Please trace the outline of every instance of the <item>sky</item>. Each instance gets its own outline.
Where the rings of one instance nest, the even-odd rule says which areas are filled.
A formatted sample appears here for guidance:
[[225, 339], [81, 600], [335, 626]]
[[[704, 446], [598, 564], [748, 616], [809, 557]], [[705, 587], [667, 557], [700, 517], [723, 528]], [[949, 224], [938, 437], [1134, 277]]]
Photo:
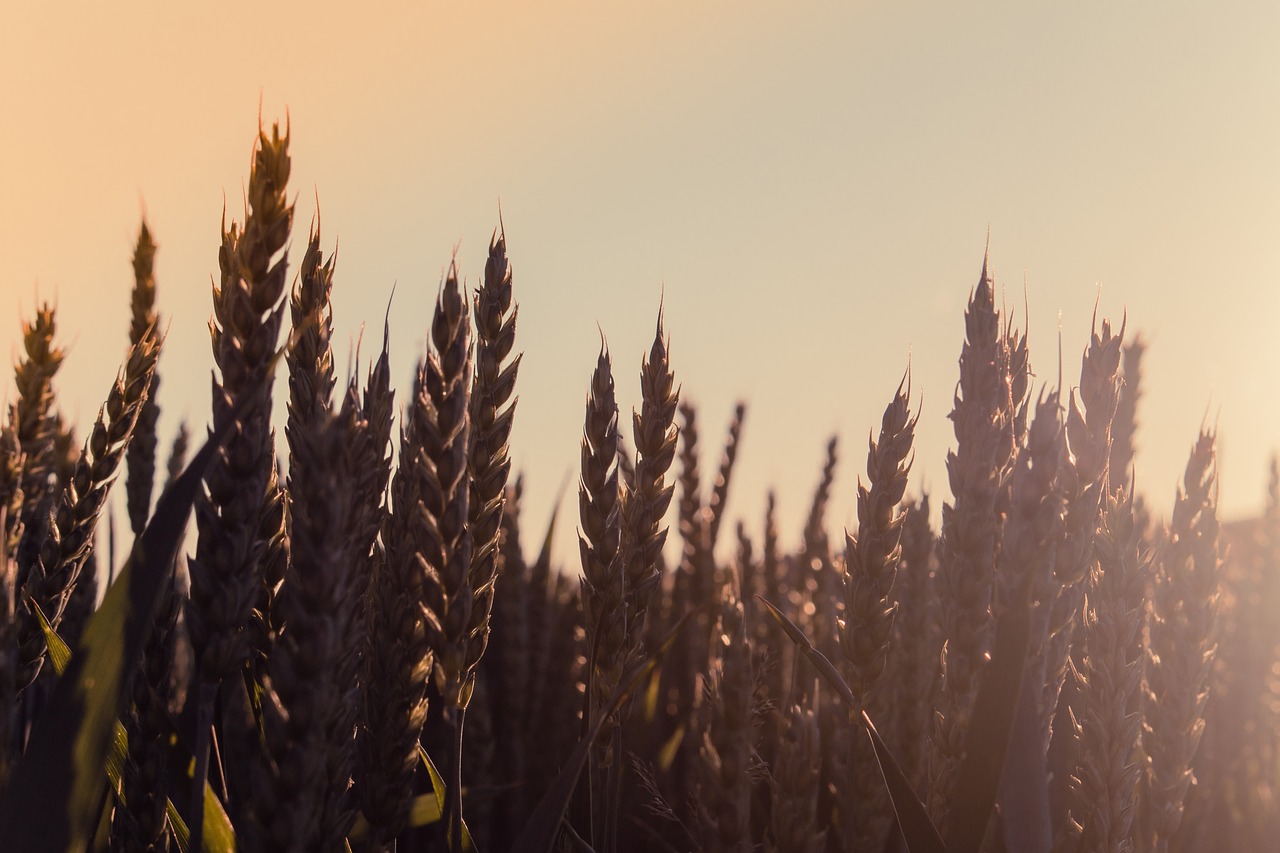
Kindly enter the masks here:
[[[573, 487], [587, 386], [602, 332], [609, 340], [623, 413], [639, 403], [639, 369], [662, 302], [681, 394], [698, 405], [703, 470], [714, 470], [735, 400], [749, 407], [727, 513], [757, 531], [767, 488], [777, 489], [783, 545], [797, 544], [829, 435], [839, 435], [842, 452], [829, 528], [855, 524], [855, 491], [869, 438], [909, 362], [921, 415], [911, 487], [947, 499], [945, 464], [965, 305], [987, 249], [999, 294], [1029, 338], [1036, 381], [1075, 384], [1094, 311], [1146, 339], [1136, 478], [1158, 515], [1167, 516], [1186, 456], [1202, 422], [1220, 429], [1221, 514], [1236, 519], [1259, 511], [1269, 455], [1280, 446], [1280, 51], [1280, 6], [1272, 2], [1131, 4], [852, 2], [449, 2], [168, 4], [115, 2], [0, 5], [0, 271], [0, 347], [17, 359], [21, 320], [42, 300], [54, 301], [68, 357], [56, 383], [61, 407], [87, 429], [125, 353], [133, 239], [144, 214], [158, 243], [159, 307], [169, 325], [161, 367], [162, 442], [184, 421], [199, 429], [209, 418], [211, 290], [223, 216], [239, 221], [257, 123], [289, 122], [296, 210], [291, 258], [298, 261], [317, 216], [326, 252], [337, 246], [334, 303], [338, 371], [345, 372], [363, 328], [365, 356], [376, 351], [389, 298], [392, 368], [402, 390], [424, 348], [431, 307], [451, 257], [474, 286], [501, 214], [514, 274], [522, 362], [512, 456], [525, 481], [530, 548], [565, 482]], [[565, 500], [555, 553], [573, 571], [575, 501]]]

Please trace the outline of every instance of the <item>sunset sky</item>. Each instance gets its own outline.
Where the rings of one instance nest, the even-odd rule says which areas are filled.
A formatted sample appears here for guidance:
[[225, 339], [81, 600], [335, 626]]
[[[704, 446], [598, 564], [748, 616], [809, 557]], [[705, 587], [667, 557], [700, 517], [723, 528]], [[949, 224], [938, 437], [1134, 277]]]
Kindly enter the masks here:
[[[158, 243], [159, 307], [171, 325], [161, 365], [162, 442], [183, 418], [197, 428], [208, 421], [210, 291], [223, 212], [239, 221], [257, 120], [291, 122], [296, 210], [292, 258], [299, 261], [319, 200], [325, 249], [339, 245], [334, 299], [340, 374], [365, 322], [365, 355], [375, 351], [392, 286], [391, 341], [396, 382], [406, 389], [442, 275], [454, 250], [468, 283], [476, 284], [501, 205], [515, 278], [523, 361], [512, 456], [526, 480], [528, 526], [543, 524], [559, 485], [575, 473], [585, 395], [602, 328], [610, 343], [623, 411], [638, 403], [640, 358], [650, 341], [662, 293], [676, 376], [699, 409], [705, 468], [713, 468], [735, 398], [750, 406], [728, 514], [757, 528], [767, 487], [778, 488], [784, 545], [796, 543], [829, 435], [839, 433], [843, 451], [831, 529], [851, 523], [867, 441], [909, 360], [922, 408], [913, 485], [948, 498], [944, 467], [965, 305], [988, 243], [997, 286], [1029, 336], [1036, 378], [1056, 384], [1060, 329], [1066, 382], [1075, 383], [1093, 309], [1148, 339], [1136, 478], [1158, 514], [1167, 514], [1185, 457], [1203, 420], [1219, 424], [1223, 515], [1256, 513], [1265, 487], [1267, 458], [1280, 443], [1280, 3], [1098, 3], [436, 2], [409, 3], [5, 4], [0, 9], [0, 306], [0, 346], [17, 358], [20, 323], [42, 299], [55, 300], [68, 357], [57, 386], [63, 408], [86, 427], [105, 395], [126, 345], [131, 247], [144, 211]], [[569, 501], [556, 553], [576, 570]]]

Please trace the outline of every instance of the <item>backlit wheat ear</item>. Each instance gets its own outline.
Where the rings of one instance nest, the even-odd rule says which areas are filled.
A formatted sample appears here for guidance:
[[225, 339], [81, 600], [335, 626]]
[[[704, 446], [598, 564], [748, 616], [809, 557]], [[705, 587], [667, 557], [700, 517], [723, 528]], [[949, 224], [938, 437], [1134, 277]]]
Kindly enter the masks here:
[[1012, 437], [1015, 448], [1020, 447], [1025, 443], [1032, 406], [1031, 384], [1032, 376], [1027, 334], [1014, 329], [1012, 316], [1007, 316], [1004, 337], [1005, 342], [1004, 351], [1007, 359], [1010, 387], [1010, 406], [1013, 413], [1012, 424]]
[[360, 526], [361, 513], [355, 504], [367, 496], [352, 486], [361, 480], [367, 460], [356, 452], [367, 424], [359, 418], [358, 406], [349, 394], [346, 406], [336, 415], [320, 410], [312, 421], [298, 424], [292, 436], [293, 464], [291, 471], [291, 561], [277, 601], [285, 628], [275, 639], [268, 662], [262, 717], [270, 761], [260, 765], [254, 779], [253, 811], [263, 848], [281, 850], [339, 849], [353, 819], [344, 801], [353, 762], [357, 645], [349, 641], [360, 624], [358, 593], [364, 555], [370, 544]]
[[685, 588], [680, 591], [687, 595], [696, 568], [704, 559], [703, 555], [707, 548], [705, 516], [702, 505], [698, 439], [697, 408], [686, 399], [679, 404], [680, 436], [678, 451], [680, 469], [677, 481], [679, 485], [678, 514], [678, 528], [682, 549], [681, 561], [676, 582]]
[[319, 224], [314, 222], [301, 264], [299, 274], [290, 296], [290, 317], [295, 333], [286, 355], [289, 388], [288, 419], [285, 431], [290, 450], [289, 467], [291, 481], [296, 455], [295, 444], [305, 439], [299, 436], [319, 420], [331, 406], [335, 382], [332, 349], [332, 317], [331, 296], [333, 284], [334, 256], [324, 258], [321, 249]]
[[468, 526], [470, 489], [468, 452], [471, 440], [469, 412], [472, 383], [472, 353], [469, 315], [455, 268], [452, 264], [433, 313], [430, 350], [421, 366], [419, 396], [425, 396], [422, 442], [417, 451], [425, 522], [423, 531], [424, 591], [423, 625], [433, 652], [433, 685], [441, 699], [452, 737], [442, 772], [446, 778], [445, 818], [436, 829], [440, 839], [451, 833], [455, 850], [460, 843], [463, 723], [474, 686], [474, 671], [487, 627], [489, 586], [475, 586], [472, 568], [473, 546], [472, 531]]
[[253, 392], [223, 449], [206, 472], [206, 493], [197, 499], [196, 518], [199, 533], [195, 558], [190, 562], [191, 592], [188, 622], [202, 680], [213, 685], [238, 672], [250, 653], [250, 636], [246, 629], [261, 586], [266, 543], [259, 538], [259, 521], [265, 502], [272, 498], [275, 463], [270, 426], [272, 380], [266, 370], [276, 348], [283, 319], [287, 264], [286, 247], [294, 213], [285, 193], [290, 171], [289, 140], [274, 125], [270, 136], [261, 130], [254, 151], [243, 230], [234, 224], [224, 231], [219, 257], [220, 279], [213, 289], [214, 315], [210, 327], [217, 374], [213, 386], [213, 422], [216, 429], [232, 420], [232, 409]]
[[602, 346], [590, 384], [581, 449], [581, 477], [579, 485], [580, 532], [579, 545], [582, 568], [582, 606], [586, 628], [587, 648], [595, 650], [591, 695], [587, 697], [593, 709], [602, 707], [620, 680], [625, 666], [627, 630], [624, 614], [625, 581], [618, 555], [621, 532], [617, 456], [618, 434], [618, 413], [608, 350]]
[[[626, 671], [632, 646], [628, 632], [626, 576], [620, 552], [622, 545], [622, 508], [620, 497], [618, 461], [618, 411], [608, 350], [602, 342], [587, 399], [581, 451], [581, 469], [579, 485], [580, 553], [582, 570], [581, 599], [589, 667], [584, 708], [585, 718], [591, 726], [600, 720], [607, 704]], [[620, 777], [618, 720], [605, 720], [590, 758], [590, 781], [596, 818], [593, 823], [604, 824], [596, 834], [605, 839], [611, 824], [610, 809], [615, 805], [604, 772], [607, 768], [614, 779]]]
[[642, 406], [640, 412], [633, 412], [633, 426], [637, 457], [634, 489], [624, 490], [622, 503], [623, 541], [620, 550], [626, 585], [628, 635], [634, 645], [640, 642], [649, 601], [660, 579], [657, 570], [659, 556], [668, 532], [661, 524], [670, 503], [674, 486], [666, 483], [665, 476], [674, 459], [678, 431], [673, 421], [680, 395], [669, 362], [669, 343], [664, 337], [660, 313], [653, 344], [641, 367]]
[[1138, 753], [1143, 711], [1141, 697], [1143, 662], [1142, 638], [1146, 624], [1149, 557], [1144, 548], [1141, 530], [1135, 523], [1132, 501], [1121, 488], [1109, 497], [1095, 549], [1098, 567], [1088, 590], [1089, 603], [1084, 626], [1085, 657], [1079, 676], [1083, 714], [1079, 720], [1080, 758], [1074, 781], [1080, 810], [1075, 819], [1082, 835], [1080, 851], [1123, 851], [1132, 849], [1132, 829], [1136, 805], [1135, 794], [1142, 770]]
[[[154, 372], [126, 456], [126, 493], [130, 526], [135, 535], [140, 534], [149, 515], [155, 476], [157, 439], [156, 430], [160, 410], [156, 402], [159, 385], [159, 374]], [[159, 317], [155, 309], [156, 285], [153, 268], [156, 246], [145, 220], [140, 227], [133, 258], [134, 284], [131, 296], [130, 344], [137, 347], [147, 335], [160, 336]]]
[[952, 502], [943, 506], [938, 575], [945, 646], [942, 703], [931, 742], [929, 812], [945, 836], [951, 787], [962, 755], [964, 734], [982, 666], [991, 641], [992, 625], [991, 609], [1000, 533], [998, 516], [1005, 473], [1013, 449], [1012, 402], [1007, 344], [994, 303], [993, 285], [985, 261], [980, 280], [969, 301], [965, 317], [966, 335], [960, 358], [960, 378], [951, 417], [958, 446], [947, 458], [947, 470], [953, 493]]
[[868, 702], [884, 671], [896, 608], [889, 599], [897, 572], [904, 515], [897, 510], [905, 492], [916, 422], [909, 409], [905, 379], [884, 413], [878, 440], [870, 440], [867, 462], [868, 485], [859, 484], [857, 491], [858, 526], [856, 534], [846, 534], [845, 614], [840, 624], [840, 639], [849, 685], [857, 697]]
[[24, 577], [37, 555], [47, 532], [48, 514], [57, 495], [51, 484], [56, 469], [55, 442], [58, 431], [53, 405], [54, 397], [52, 382], [65, 356], [64, 350], [54, 344], [56, 329], [55, 309], [47, 304], [39, 307], [33, 320], [22, 325], [24, 355], [15, 368], [17, 400], [9, 416], [16, 426], [19, 447], [25, 458], [22, 481], [23, 502], [21, 519], [24, 531], [17, 555], [20, 575]]
[[389, 340], [384, 336], [383, 348], [374, 363], [367, 377], [361, 403], [362, 417], [369, 425], [368, 434], [377, 459], [370, 473], [375, 476], [372, 492], [376, 493], [379, 500], [384, 499], [391, 474], [390, 443], [394, 418], [395, 396], [390, 382]]
[[521, 356], [513, 354], [518, 307], [513, 302], [512, 274], [506, 253], [505, 234], [497, 233], [492, 237], [482, 283], [473, 297], [476, 338], [473, 388], [470, 395], [468, 469], [470, 487], [468, 523], [472, 540], [471, 563], [468, 581], [476, 596], [468, 627], [467, 666], [472, 670], [483, 656], [487, 645], [494, 587], [500, 564], [499, 536], [510, 467], [508, 445], [516, 407], [514, 392]]
[[1142, 364], [1147, 346], [1141, 336], [1136, 336], [1123, 347], [1122, 364], [1122, 383], [1112, 430], [1112, 443], [1109, 465], [1110, 478], [1113, 485], [1122, 485], [1132, 490], [1132, 468], [1135, 456], [1135, 436], [1138, 424], [1137, 409], [1142, 396]]
[[[369, 644], [366, 649], [365, 727], [358, 764], [360, 799], [377, 843], [385, 843], [402, 830], [409, 816], [410, 784], [417, 761], [417, 744], [427, 712], [427, 679], [432, 677], [447, 706], [455, 711], [465, 707], [473, 685], [467, 655], [475, 590], [470, 587], [471, 541], [467, 527], [469, 487], [467, 463], [471, 352], [467, 307], [452, 265], [437, 302], [431, 325], [431, 349], [419, 365], [401, 430], [400, 465], [392, 481], [391, 512], [383, 531], [385, 559], [376, 567], [370, 589]], [[454, 756], [455, 767], [445, 769], [454, 793], [460, 769]]]
[[422, 364], [419, 394], [424, 396], [423, 442], [418, 452], [423, 506], [427, 514], [423, 556], [429, 569], [425, 578], [427, 636], [434, 652], [434, 680], [448, 707], [466, 707], [473, 663], [468, 653], [473, 628], [472, 615], [478, 590], [471, 586], [472, 539], [466, 523], [469, 516], [468, 448], [470, 440], [469, 413], [472, 357], [468, 311], [455, 270], [451, 268], [435, 308], [431, 329], [432, 350]]
[[[896, 608], [890, 597], [897, 573], [904, 516], [898, 510], [906, 489], [916, 422], [909, 408], [907, 381], [905, 377], [884, 413], [878, 439], [870, 439], [867, 461], [868, 485], [859, 483], [857, 493], [858, 526], [856, 535], [845, 534], [844, 616], [839, 622], [839, 638], [846, 678], [855, 696], [877, 717], [890, 706], [881, 700], [881, 678], [885, 670]], [[880, 850], [890, 829], [889, 803], [870, 742], [857, 731], [848, 740], [849, 776], [838, 783], [843, 836], [846, 848]]]
[[388, 844], [408, 822], [413, 775], [418, 763], [418, 742], [427, 713], [427, 686], [434, 661], [423, 618], [427, 568], [422, 557], [429, 552], [428, 516], [423, 494], [426, 471], [421, 456], [430, 414], [420, 369], [400, 427], [400, 464], [390, 482], [390, 511], [382, 524], [382, 547], [374, 549], [372, 574], [367, 595], [367, 641], [363, 650], [363, 699], [355, 778], [361, 808], [370, 825], [370, 844], [375, 847]]
[[94, 529], [104, 508], [110, 485], [114, 482], [129, 443], [155, 367], [160, 344], [150, 336], [130, 350], [125, 366], [113, 385], [48, 525], [49, 531], [22, 589], [22, 626], [20, 632], [20, 688], [30, 684], [41, 669], [46, 650], [44, 635], [34, 609], [38, 605], [55, 629], [60, 625], [69, 598], [93, 546]]
[[1204, 710], [1216, 648], [1216, 616], [1219, 593], [1220, 554], [1217, 503], [1216, 435], [1203, 430], [1193, 446], [1177, 496], [1165, 543], [1157, 558], [1147, 654], [1147, 706], [1142, 743], [1148, 759], [1142, 787], [1142, 842], [1157, 851], [1166, 851], [1182, 820], [1184, 800], [1193, 779], [1190, 767], [1204, 729]]
[[1067, 673], [1067, 665], [1076, 626], [1082, 617], [1086, 583], [1093, 561], [1093, 545], [1108, 480], [1111, 429], [1119, 399], [1119, 370], [1122, 336], [1112, 333], [1110, 323], [1104, 319], [1100, 330], [1095, 329], [1083, 354], [1078, 395], [1073, 393], [1068, 404], [1065, 433], [1068, 451], [1061, 456], [1062, 469], [1059, 475], [1066, 503], [1065, 532], [1055, 556], [1054, 576], [1057, 592], [1050, 609], [1042, 662], [1035, 662], [1045, 673], [1041, 710], [1041, 728], [1048, 745]]
[[1056, 556], [1066, 534], [1066, 500], [1063, 476], [1065, 455], [1064, 428], [1058, 392], [1041, 393], [1026, 438], [1026, 445], [1020, 452], [1010, 475], [1010, 500], [1003, 526], [996, 608], [1000, 613], [1013, 602], [1020, 602], [1029, 588], [1032, 609], [1028, 654], [1024, 677], [1040, 691], [1046, 677], [1045, 647], [1049, 640], [1054, 605], [1063, 589], [1054, 574]]
[[746, 403], [738, 402], [735, 406], [724, 447], [722, 459], [707, 503], [709, 531], [708, 536], [709, 547], [714, 549], [719, 537], [719, 530], [724, 520], [729, 488], [736, 460], [746, 415]]

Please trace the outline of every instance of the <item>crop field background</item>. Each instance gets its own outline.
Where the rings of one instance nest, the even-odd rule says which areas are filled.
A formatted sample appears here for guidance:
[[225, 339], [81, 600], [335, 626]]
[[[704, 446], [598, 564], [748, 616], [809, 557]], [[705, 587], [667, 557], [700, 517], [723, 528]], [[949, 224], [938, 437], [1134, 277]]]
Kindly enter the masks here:
[[37, 7], [0, 12], [0, 274], [14, 374], [0, 428], [0, 841], [18, 850], [1264, 851], [1280, 836], [1280, 521], [1278, 308], [1280, 208], [1279, 12], [1261, 2], [1220, 10], [945, 8], [927, 4], [710, 5], [291, 8], [234, 3], [210, 10], [91, 8], [69, 21]]

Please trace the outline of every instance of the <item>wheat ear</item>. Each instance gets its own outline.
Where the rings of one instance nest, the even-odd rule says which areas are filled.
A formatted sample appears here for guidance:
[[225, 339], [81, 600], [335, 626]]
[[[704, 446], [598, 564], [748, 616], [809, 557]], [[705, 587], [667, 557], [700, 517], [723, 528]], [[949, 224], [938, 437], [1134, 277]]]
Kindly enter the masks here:
[[505, 490], [511, 467], [508, 445], [516, 407], [514, 392], [521, 356], [513, 354], [518, 307], [514, 304], [511, 269], [506, 252], [505, 234], [497, 232], [491, 240], [482, 283], [473, 297], [476, 338], [473, 385], [470, 396], [468, 466], [469, 487], [468, 524], [472, 541], [468, 583], [476, 594], [468, 628], [467, 667], [473, 670], [484, 654], [490, 630], [490, 617], [501, 556], [499, 536], [505, 501]]
[[55, 345], [56, 323], [55, 308], [46, 304], [38, 309], [33, 320], [22, 324], [24, 356], [14, 368], [18, 398], [10, 413], [10, 419], [15, 424], [19, 447], [25, 458], [22, 480], [23, 505], [21, 519], [24, 532], [16, 555], [19, 567], [18, 584], [24, 583], [47, 533], [49, 511], [57, 495], [51, 485], [56, 479], [56, 461], [55, 444], [58, 433], [57, 418], [53, 408], [54, 395], [52, 382], [65, 356], [64, 351]]
[[1119, 368], [1122, 350], [1122, 334], [1113, 334], [1109, 321], [1103, 320], [1100, 330], [1095, 328], [1082, 357], [1079, 391], [1071, 396], [1065, 425], [1066, 453], [1062, 454], [1060, 476], [1065, 502], [1065, 531], [1056, 552], [1054, 567], [1055, 598], [1047, 607], [1049, 624], [1042, 630], [1046, 639], [1036, 666], [1045, 676], [1041, 707], [1041, 728], [1048, 746], [1066, 678], [1068, 660], [1075, 629], [1082, 618], [1086, 584], [1093, 562], [1093, 545], [1108, 484], [1111, 432], [1119, 397]]
[[[157, 425], [159, 410], [156, 400], [159, 384], [159, 373], [153, 373], [145, 401], [139, 414], [133, 437], [126, 455], [126, 486], [127, 506], [131, 528], [135, 535], [141, 534], [149, 516], [156, 469]], [[159, 317], [155, 309], [156, 285], [153, 266], [157, 248], [145, 220], [140, 227], [132, 262], [134, 281], [131, 297], [130, 345], [137, 346], [148, 335], [158, 332]]]
[[1142, 741], [1148, 760], [1142, 784], [1144, 842], [1150, 842], [1150, 849], [1165, 853], [1181, 822], [1185, 797], [1193, 779], [1191, 767], [1204, 727], [1204, 711], [1216, 649], [1216, 616], [1219, 591], [1220, 558], [1216, 487], [1216, 438], [1213, 432], [1202, 430], [1191, 452], [1176, 499], [1165, 544], [1156, 563], [1150, 630], [1147, 647], [1147, 704]]
[[608, 350], [602, 345], [590, 382], [581, 450], [581, 476], [579, 486], [580, 533], [579, 546], [582, 569], [582, 601], [587, 648], [595, 650], [591, 694], [587, 697], [592, 709], [601, 708], [619, 682], [626, 664], [625, 656], [627, 635], [624, 614], [625, 585], [621, 566], [617, 559], [621, 533], [617, 455], [618, 433], [618, 412]]
[[366, 424], [359, 416], [358, 400], [348, 393], [343, 409], [335, 415], [319, 410], [309, 422], [296, 424], [291, 443], [293, 458], [290, 473], [291, 560], [277, 600], [285, 629], [275, 638], [268, 661], [263, 703], [263, 723], [270, 759], [254, 776], [252, 810], [265, 848], [280, 850], [340, 849], [353, 817], [343, 804], [353, 761], [357, 646], [349, 641], [359, 626], [359, 592], [363, 558], [369, 547], [357, 505], [368, 496], [353, 487], [365, 474], [366, 459], [355, 451]]
[[1124, 853], [1133, 849], [1131, 834], [1135, 809], [1135, 793], [1141, 773], [1139, 745], [1143, 712], [1140, 699], [1143, 669], [1142, 637], [1147, 621], [1146, 593], [1150, 561], [1142, 541], [1142, 532], [1135, 522], [1132, 502], [1123, 489], [1117, 489], [1109, 498], [1095, 546], [1098, 568], [1090, 582], [1084, 634], [1085, 656], [1078, 675], [1082, 714], [1078, 717], [1080, 754], [1074, 781], [1080, 812], [1075, 818], [1082, 836], [1079, 849], [1091, 853]]
[[1008, 347], [994, 303], [993, 285], [985, 259], [980, 280], [970, 298], [965, 317], [966, 335], [960, 358], [960, 378], [951, 416], [958, 447], [947, 455], [947, 469], [954, 499], [943, 507], [939, 554], [939, 585], [943, 603], [941, 613], [945, 637], [942, 702], [931, 741], [929, 811], [939, 829], [946, 833], [947, 808], [955, 773], [961, 760], [970, 707], [991, 637], [991, 610], [1000, 528], [997, 513], [1012, 449], [1012, 419]]
[[[217, 374], [213, 383], [213, 428], [231, 425], [230, 437], [205, 474], [206, 490], [195, 503], [198, 538], [195, 558], [190, 561], [191, 591], [188, 621], [202, 682], [215, 685], [238, 671], [250, 656], [249, 620], [261, 591], [266, 543], [260, 539], [260, 518], [265, 503], [274, 497], [275, 464], [270, 423], [272, 381], [266, 370], [275, 351], [283, 319], [287, 254], [285, 250], [294, 211], [285, 194], [290, 171], [289, 138], [274, 125], [270, 136], [260, 129], [253, 156], [243, 231], [234, 224], [224, 230], [219, 256], [220, 280], [213, 288], [214, 316], [209, 325]], [[232, 410], [243, 404], [239, 418], [233, 422]]]
[[131, 348], [124, 367], [112, 387], [49, 524], [48, 533], [22, 589], [22, 625], [20, 633], [20, 689], [31, 683], [39, 672], [46, 653], [44, 634], [35, 612], [37, 604], [55, 630], [61, 622], [69, 598], [93, 546], [93, 534], [128, 445], [156, 365], [159, 343], [151, 336]]
[[[878, 439], [870, 439], [867, 461], [868, 485], [857, 485], [858, 526], [856, 535], [845, 534], [844, 617], [837, 623], [847, 683], [864, 708], [877, 711], [886, 705], [881, 700], [880, 682], [886, 666], [896, 607], [891, 598], [901, 552], [900, 544], [904, 515], [897, 510], [905, 493], [910, 468], [916, 418], [910, 412], [908, 378], [904, 378], [883, 415]], [[891, 827], [883, 783], [869, 741], [855, 730], [849, 741], [849, 775], [838, 788], [845, 848], [880, 850]]]
[[367, 638], [363, 650], [362, 724], [358, 740], [356, 787], [363, 813], [370, 825], [370, 844], [376, 849], [391, 842], [408, 821], [413, 774], [418, 764], [418, 742], [427, 713], [427, 686], [434, 662], [424, 620], [426, 574], [429, 570], [423, 559], [429, 548], [429, 518], [423, 495], [425, 473], [421, 457], [429, 413], [420, 367], [400, 429], [400, 464], [390, 482], [390, 508], [381, 532], [381, 548], [374, 548], [372, 573], [367, 594]]
[[650, 598], [661, 579], [656, 569], [668, 530], [661, 525], [673, 495], [673, 486], [666, 483], [665, 476], [674, 459], [678, 430], [673, 422], [680, 395], [669, 362], [669, 341], [664, 338], [660, 311], [654, 341], [641, 367], [642, 406], [640, 412], [633, 412], [633, 434], [636, 447], [635, 488], [623, 491], [622, 510], [623, 541], [620, 551], [625, 576], [627, 608], [627, 632], [634, 647], [640, 643]]

